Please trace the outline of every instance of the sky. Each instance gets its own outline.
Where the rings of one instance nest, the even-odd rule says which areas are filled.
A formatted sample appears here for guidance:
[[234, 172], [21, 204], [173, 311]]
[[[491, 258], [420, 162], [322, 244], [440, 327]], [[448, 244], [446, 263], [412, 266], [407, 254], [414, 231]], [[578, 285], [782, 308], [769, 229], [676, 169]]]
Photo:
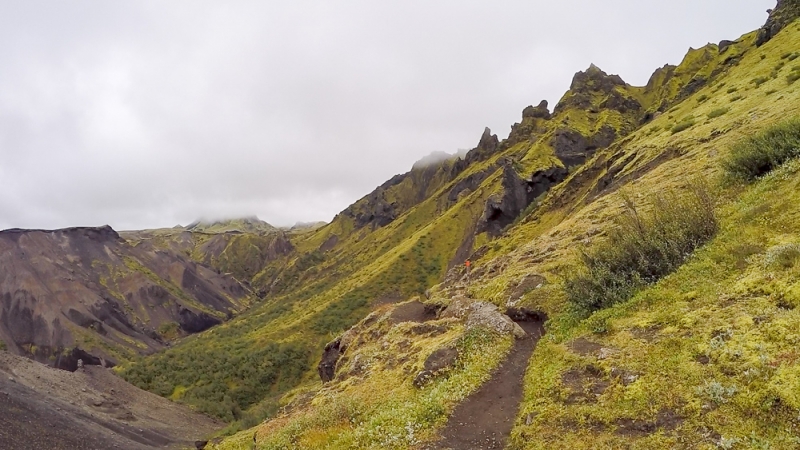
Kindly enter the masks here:
[[119, 230], [169, 227], [202, 218], [217, 219], [255, 215], [277, 226], [327, 220], [392, 176], [409, 170], [416, 161], [433, 152], [454, 152], [476, 146], [485, 126], [504, 139], [526, 106], [547, 99], [552, 109], [571, 82], [573, 74], [593, 63], [635, 85], [644, 85], [656, 67], [679, 63], [689, 48], [738, 37], [763, 25], [775, 0], [576, 1], [353, 0], [323, 1], [80, 1], [0, 0], [0, 228], [51, 228], [109, 225]]

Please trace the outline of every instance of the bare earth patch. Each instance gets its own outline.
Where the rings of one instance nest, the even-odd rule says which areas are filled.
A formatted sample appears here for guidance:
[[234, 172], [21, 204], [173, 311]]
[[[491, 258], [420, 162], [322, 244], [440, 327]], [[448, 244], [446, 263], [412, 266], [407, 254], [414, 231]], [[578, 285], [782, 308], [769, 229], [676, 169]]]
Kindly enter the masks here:
[[185, 407], [130, 385], [107, 369], [96, 366], [86, 366], [84, 371], [71, 372], [55, 369], [22, 357], [0, 352], [0, 425], [0, 445], [4, 450], [43, 449], [84, 450], [175, 448], [194, 447], [194, 442], [222, 427], [222, 423], [191, 411]]

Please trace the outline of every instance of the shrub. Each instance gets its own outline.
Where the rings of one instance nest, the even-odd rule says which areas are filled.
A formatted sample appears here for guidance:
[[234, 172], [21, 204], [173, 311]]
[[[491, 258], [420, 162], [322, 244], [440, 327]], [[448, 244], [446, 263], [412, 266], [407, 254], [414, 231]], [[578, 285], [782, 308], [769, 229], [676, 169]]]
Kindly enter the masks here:
[[777, 92], [777, 90], [775, 89], [771, 89], [765, 92], [766, 95], [771, 95]]
[[724, 108], [718, 108], [709, 112], [707, 116], [709, 119], [713, 119], [721, 116], [727, 114], [725, 113], [729, 112], [730, 108], [722, 107]]
[[677, 133], [685, 130], [692, 127], [695, 123], [695, 120], [692, 118], [688, 118], [674, 125], [671, 129], [672, 134], [676, 134]]
[[708, 95], [705, 95], [705, 94], [698, 97], [697, 100], [698, 103], [702, 103], [708, 100]]
[[787, 83], [791, 85], [792, 84], [799, 79], [800, 79], [800, 72], [796, 71], [791, 72], [787, 77]]
[[760, 87], [760, 86], [768, 81], [768, 78], [766, 77], [758, 77], [750, 81], [756, 85], [756, 87]]
[[787, 58], [789, 61], [793, 61], [799, 57], [800, 57], [800, 53], [794, 53]]
[[701, 182], [694, 182], [685, 193], [672, 192], [651, 196], [652, 209], [645, 215], [630, 198], [625, 198], [625, 210], [615, 219], [607, 240], [581, 252], [581, 266], [573, 273], [568, 275], [565, 281], [565, 291], [568, 299], [581, 313], [589, 313], [629, 299], [639, 288], [656, 281], [677, 269], [695, 249], [709, 240], [716, 232], [718, 226], [714, 211], [714, 202], [707, 185]]
[[729, 94], [737, 92], [739, 90], [735, 87], [730, 87], [726, 92]]
[[6, 345], [4, 341], [0, 340], [0, 351], [4, 351], [8, 349], [7, 348]]
[[748, 137], [734, 145], [729, 155], [723, 162], [723, 167], [727, 174], [735, 179], [753, 180], [771, 171], [793, 157], [800, 156], [800, 118], [795, 118], [769, 128], [753, 136]]
[[743, 99], [743, 96], [739, 95], [738, 95], [730, 98], [730, 102], [735, 102]]
[[790, 52], [782, 55], [781, 58], [783, 60], [787, 59], [792, 56], [792, 53]]

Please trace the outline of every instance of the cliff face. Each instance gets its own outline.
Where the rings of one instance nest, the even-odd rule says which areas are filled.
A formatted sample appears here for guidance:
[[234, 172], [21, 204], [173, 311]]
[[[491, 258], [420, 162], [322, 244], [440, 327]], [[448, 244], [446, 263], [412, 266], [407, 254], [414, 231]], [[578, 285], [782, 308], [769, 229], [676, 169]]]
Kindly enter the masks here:
[[769, 16], [767, 21], [764, 26], [758, 30], [756, 45], [761, 46], [770, 40], [781, 31], [781, 30], [800, 16], [800, 0], [778, 0], [776, 7], [769, 11]]
[[28, 230], [8, 230], [0, 232], [0, 338], [12, 352], [28, 356], [56, 367], [74, 370], [78, 358], [89, 364], [114, 364], [120, 359], [161, 349], [171, 340], [186, 334], [200, 332], [229, 318], [246, 304], [247, 290], [235, 280], [176, 253], [133, 247], [108, 226], [97, 228], [75, 228], [52, 231]]

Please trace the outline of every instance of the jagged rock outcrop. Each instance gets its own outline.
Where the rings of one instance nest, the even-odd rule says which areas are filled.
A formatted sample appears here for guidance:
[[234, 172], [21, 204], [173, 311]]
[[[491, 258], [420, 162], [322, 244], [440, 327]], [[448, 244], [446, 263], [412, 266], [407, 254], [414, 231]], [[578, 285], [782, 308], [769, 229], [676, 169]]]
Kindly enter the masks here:
[[565, 166], [570, 167], [584, 163], [597, 149], [608, 147], [617, 137], [616, 130], [606, 125], [600, 128], [596, 133], [588, 137], [584, 136], [579, 132], [573, 129], [567, 128], [563, 128], [556, 131], [550, 143], [555, 152], [555, 156], [560, 159]]
[[552, 117], [548, 108], [548, 103], [546, 100], [542, 100], [537, 107], [533, 107], [532, 105], [527, 107], [523, 110], [522, 115], [523, 119], [528, 118], [537, 118], [549, 120]]
[[465, 157], [465, 161], [470, 164], [476, 161], [481, 161], [489, 158], [498, 150], [500, 142], [496, 134], [492, 134], [490, 129], [486, 127], [483, 133], [476, 148], [469, 151]]
[[770, 40], [782, 30], [786, 26], [791, 23], [800, 16], [800, 0], [778, 0], [776, 7], [769, 11], [769, 16], [764, 26], [759, 29], [756, 41], [756, 46], [761, 46]]
[[[599, 105], [595, 104], [595, 94], [599, 93], [607, 95], [621, 95], [615, 88], [626, 86], [625, 82], [617, 75], [609, 75], [593, 64], [586, 71], [576, 72], [571, 83], [570, 89], [556, 106], [554, 110], [554, 114], [559, 114], [569, 108], [573, 108], [581, 110], [588, 110], [596, 112]], [[626, 102], [619, 100], [614, 100], [614, 104], [626, 104]], [[629, 107], [634, 105], [630, 102]]]
[[510, 224], [539, 196], [546, 192], [553, 186], [564, 180], [568, 174], [567, 169], [559, 166], [555, 166], [535, 172], [529, 179], [523, 179], [517, 172], [510, 161], [506, 161], [503, 167], [502, 194], [492, 196], [488, 199], [482, 216], [479, 221], [476, 229], [477, 233], [487, 232], [494, 236], [500, 234], [505, 227]]
[[[463, 157], [441, 153], [435, 153], [415, 163], [411, 171], [394, 177], [343, 211], [341, 215], [354, 221], [356, 229], [368, 227], [374, 230], [387, 225], [416, 205], [428, 198], [434, 193], [455, 179], [472, 163], [490, 158], [498, 151], [500, 142], [497, 135], [492, 134], [490, 129], [486, 128], [481, 136], [478, 145]], [[456, 200], [459, 193], [467, 188], [474, 188], [484, 180], [479, 177], [459, 186], [454, 192], [452, 201]]]

